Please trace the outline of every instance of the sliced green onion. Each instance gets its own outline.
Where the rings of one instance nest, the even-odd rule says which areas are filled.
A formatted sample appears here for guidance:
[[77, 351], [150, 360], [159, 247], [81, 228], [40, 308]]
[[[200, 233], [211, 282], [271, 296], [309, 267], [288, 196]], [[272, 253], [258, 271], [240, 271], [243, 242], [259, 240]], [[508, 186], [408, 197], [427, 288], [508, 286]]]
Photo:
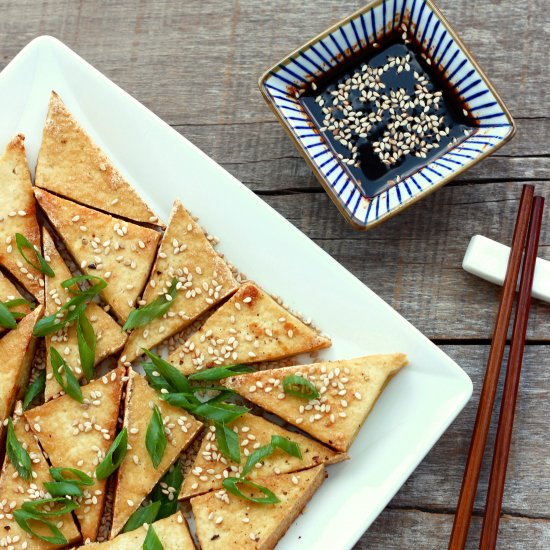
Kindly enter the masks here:
[[170, 393], [168, 394], [162, 394], [160, 399], [162, 399], [171, 405], [182, 408], [191, 412], [201, 403], [193, 394], [183, 393]]
[[255, 465], [271, 455], [273, 452], [273, 448], [271, 444], [267, 444], [259, 448], [249, 455], [246, 462], [245, 466], [242, 472], [243, 477], [247, 475], [251, 471]]
[[[186, 376], [181, 373], [178, 369], [148, 349], [142, 348], [151, 361], [142, 364], [148, 380], [153, 388], [161, 393], [161, 399], [174, 406], [182, 408], [198, 416], [222, 425], [228, 424], [248, 412], [248, 408], [223, 401], [227, 396], [233, 394], [233, 390], [220, 386], [203, 387], [199, 386], [191, 386]], [[232, 367], [222, 367], [223, 373], [218, 369], [211, 369], [212, 374], [202, 378], [202, 380], [218, 380], [226, 377], [229, 368], [230, 376], [243, 367], [239, 366]], [[218, 395], [204, 402], [198, 399], [195, 394], [207, 391], [219, 391]], [[233, 436], [229, 434], [229, 444], [233, 446]], [[237, 454], [233, 447], [232, 456], [237, 458]], [[220, 429], [220, 434], [224, 431]]]
[[119, 468], [126, 455], [128, 443], [127, 430], [125, 427], [118, 435], [110, 447], [105, 457], [96, 469], [96, 477], [99, 481], [107, 478], [115, 471]]
[[236, 392], [233, 390], [228, 388], [224, 388], [222, 391], [221, 389], [219, 394], [207, 400], [205, 403], [212, 405], [222, 402], [228, 397], [233, 396]]
[[129, 532], [141, 527], [144, 523], [151, 524], [156, 520], [161, 505], [161, 501], [155, 501], [148, 505], [138, 508], [130, 517], [122, 530], [123, 533]]
[[148, 324], [153, 320], [161, 317], [168, 312], [174, 301], [177, 291], [177, 278], [173, 278], [171, 284], [169, 292], [167, 293], [170, 297], [170, 299], [166, 299], [166, 294], [158, 297], [150, 303], [132, 311], [122, 329], [124, 331], [128, 331]]
[[[43, 520], [41, 516], [35, 513], [26, 511], [25, 509], [14, 510], [13, 514], [14, 518], [20, 527], [26, 532], [32, 536], [54, 545], [65, 545], [69, 543], [62, 532], [58, 529], [56, 525], [50, 522]], [[40, 534], [33, 530], [30, 524], [31, 521], [45, 526], [49, 529], [53, 536], [47, 536]]]
[[155, 532], [153, 527], [151, 524], [148, 529], [146, 537], [143, 544], [143, 550], [163, 550], [163, 546]]
[[154, 405], [152, 415], [147, 429], [146, 438], [146, 447], [152, 462], [155, 469], [158, 467], [162, 460], [167, 443], [167, 439], [163, 421], [160, 411], [157, 405]]
[[192, 389], [185, 375], [184, 375], [175, 367], [163, 359], [146, 348], [142, 348], [145, 354], [149, 357], [157, 371], [160, 375], [172, 388], [171, 392], [176, 393], [192, 393]]
[[[50, 361], [55, 379], [65, 392], [68, 395], [80, 403], [83, 403], [83, 397], [79, 382], [66, 362], [61, 356], [57, 350], [52, 346], [50, 349]], [[65, 376], [65, 381], [63, 378], [63, 373]], [[64, 372], [60, 372], [62, 368]]]
[[191, 375], [189, 376], [189, 380], [200, 381], [216, 381], [238, 374], [255, 372], [255, 368], [245, 365], [235, 365], [231, 366], [224, 366], [211, 368]]
[[94, 373], [96, 346], [96, 336], [92, 325], [84, 313], [82, 313], [78, 318], [76, 327], [80, 360], [84, 376], [88, 381], [92, 380]]
[[22, 509], [26, 511], [42, 517], [52, 517], [64, 515], [70, 513], [78, 508], [78, 504], [74, 501], [63, 497], [58, 497], [56, 498], [51, 498], [41, 499], [25, 502], [22, 505]]
[[77, 319], [85, 310], [89, 302], [107, 286], [107, 282], [102, 278], [94, 276], [82, 276], [72, 278], [62, 282], [62, 286], [68, 283], [67, 288], [73, 285], [81, 279], [91, 279], [98, 280], [98, 283], [84, 291], [76, 293], [70, 300], [61, 306], [57, 312], [48, 316], [44, 317], [37, 322], [33, 331], [33, 336], [38, 337], [42, 337], [57, 332], [71, 322]]
[[214, 422], [228, 424], [247, 413], [250, 409], [245, 407], [223, 402], [217, 403], [205, 402], [194, 407], [190, 412], [208, 419]]
[[30, 309], [34, 309], [34, 307], [33, 303], [23, 298], [14, 298], [16, 299], [12, 299], [5, 302], [3, 303], [9, 308], [16, 307], [20, 305], [24, 305], [29, 307]]
[[310, 400], [319, 398], [320, 395], [314, 384], [300, 375], [288, 375], [283, 380], [283, 390], [285, 394], [294, 396]]
[[11, 330], [17, 327], [17, 319], [22, 319], [25, 315], [24, 313], [15, 311], [11, 311], [11, 308], [16, 307], [20, 305], [26, 305], [30, 307], [33, 305], [30, 302], [22, 298], [18, 298], [20, 299], [15, 299], [4, 302], [0, 302], [0, 326]]
[[272, 435], [271, 440], [271, 444], [274, 450], [278, 448], [285, 452], [285, 453], [298, 459], [302, 459], [301, 451], [298, 444], [290, 440], [283, 436], [277, 435]]
[[32, 473], [32, 465], [30, 457], [28, 453], [16, 437], [13, 424], [11, 418], [8, 418], [7, 428], [8, 426], [6, 441], [6, 453], [10, 461], [18, 473], [20, 477], [26, 481], [30, 480]]
[[65, 326], [65, 323], [59, 318], [57, 313], [42, 318], [36, 323], [33, 332], [33, 337], [42, 337], [50, 334], [56, 332]]
[[297, 458], [302, 459], [301, 452], [298, 445], [284, 437], [276, 435], [272, 435], [270, 443], [259, 448], [249, 455], [241, 475], [244, 477], [252, 470], [255, 465], [274, 453], [277, 449], [281, 449], [286, 453]]
[[[266, 487], [259, 485], [245, 479], [234, 477], [228, 477], [223, 480], [222, 485], [228, 492], [236, 496], [245, 500], [260, 504], [274, 504], [280, 502], [280, 501], [276, 495]], [[238, 487], [239, 483], [257, 490], [265, 495], [265, 497], [252, 497], [243, 493]]]
[[216, 441], [219, 452], [226, 457], [236, 463], [240, 463], [241, 461], [239, 438], [236, 432], [232, 429], [227, 427], [225, 424], [216, 423], [214, 424], [216, 431]]
[[[52, 478], [56, 481], [60, 482], [65, 481], [74, 483], [80, 486], [94, 486], [94, 480], [89, 476], [85, 473], [79, 470], [74, 468], [64, 467], [56, 467], [54, 468], [50, 468], [50, 474]], [[76, 477], [65, 477], [65, 471], [71, 474]]]
[[79, 485], [71, 481], [54, 481], [52, 482], [44, 482], [43, 485], [45, 489], [49, 492], [52, 497], [57, 497], [74, 496], [78, 497], [83, 496], [83, 492]]
[[249, 411], [248, 407], [239, 406], [231, 403], [219, 402], [217, 396], [206, 402], [200, 402], [193, 394], [185, 393], [161, 394], [161, 399], [174, 406], [182, 408], [196, 415], [215, 422], [227, 424], [235, 420]]
[[44, 391], [45, 387], [46, 378], [46, 374], [45, 370], [41, 370], [37, 377], [35, 379], [28, 387], [25, 394], [23, 402], [23, 411], [26, 411], [30, 405], [35, 399], [39, 395]]
[[[15, 235], [16, 244], [19, 252], [27, 264], [31, 265], [34, 268], [49, 277], [54, 277], [55, 273], [34, 245], [23, 235], [17, 232]], [[33, 263], [25, 254], [23, 251], [24, 249], [31, 250], [39, 264]]]
[[16, 318], [14, 315], [4, 303], [0, 302], [0, 326], [4, 328], [12, 330], [16, 328], [17, 324]]
[[[73, 277], [61, 282], [61, 286], [66, 289], [69, 289], [73, 294], [78, 295], [89, 293], [91, 289], [94, 289], [94, 294], [104, 289], [107, 285], [107, 281], [99, 276], [91, 275], [82, 275]], [[97, 284], [91, 286], [86, 291], [82, 291], [78, 284], [85, 281], [93, 281]], [[77, 290], [69, 288], [73, 286], [76, 284]]]
[[[150, 386], [157, 391], [162, 393], [171, 392], [175, 391], [174, 390], [170, 383], [158, 372], [156, 368], [152, 362], [140, 363], [143, 369]], [[162, 390], [166, 390], [165, 392]]]
[[[178, 510], [178, 498], [183, 482], [183, 474], [178, 460], [176, 462], [162, 478], [157, 484], [153, 490], [150, 497], [153, 502], [160, 501], [160, 507], [156, 516], [155, 521], [171, 516]], [[166, 494], [166, 488], [170, 489], [169, 495]]]

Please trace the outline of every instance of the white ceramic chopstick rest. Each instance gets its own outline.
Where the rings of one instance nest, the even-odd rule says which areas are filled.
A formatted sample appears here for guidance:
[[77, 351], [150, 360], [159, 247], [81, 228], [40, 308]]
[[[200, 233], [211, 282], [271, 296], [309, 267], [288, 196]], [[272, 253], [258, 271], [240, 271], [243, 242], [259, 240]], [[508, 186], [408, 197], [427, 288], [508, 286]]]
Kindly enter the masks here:
[[[488, 281], [502, 286], [505, 278], [510, 252], [510, 247], [480, 235], [474, 235], [471, 239], [465, 254], [462, 265], [463, 269], [470, 273]], [[532, 291], [532, 296], [543, 301], [550, 302], [550, 261], [539, 258], [537, 258]]]

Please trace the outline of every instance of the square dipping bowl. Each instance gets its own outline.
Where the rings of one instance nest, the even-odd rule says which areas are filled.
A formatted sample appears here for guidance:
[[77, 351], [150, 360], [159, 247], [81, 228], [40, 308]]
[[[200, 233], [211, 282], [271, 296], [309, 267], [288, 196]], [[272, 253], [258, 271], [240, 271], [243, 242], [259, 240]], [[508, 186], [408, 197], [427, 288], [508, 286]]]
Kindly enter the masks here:
[[[495, 151], [515, 135], [515, 124], [503, 101], [461, 40], [431, 0], [375, 0], [296, 50], [265, 72], [259, 80], [259, 87], [266, 101], [339, 210], [354, 228], [364, 230], [374, 227], [445, 184]], [[437, 117], [429, 127], [431, 115]]]

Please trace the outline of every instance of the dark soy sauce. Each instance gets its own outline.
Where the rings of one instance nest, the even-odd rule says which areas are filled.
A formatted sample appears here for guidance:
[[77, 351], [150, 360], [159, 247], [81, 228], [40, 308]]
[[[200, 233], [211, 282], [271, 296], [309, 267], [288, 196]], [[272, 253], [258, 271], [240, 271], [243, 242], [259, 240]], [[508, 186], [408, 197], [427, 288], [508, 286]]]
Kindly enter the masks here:
[[[303, 93], [300, 100], [331, 147], [354, 179], [359, 182], [367, 197], [374, 197], [444, 154], [449, 148], [462, 141], [475, 131], [475, 125], [453, 95], [447, 82], [426, 60], [420, 51], [400, 35], [395, 34], [379, 47], [360, 52], [344, 64], [317, 81]], [[355, 76], [355, 83], [364, 84], [362, 91], [350, 79]], [[344, 93], [347, 80], [348, 86], [344, 101], [338, 90]], [[372, 92], [370, 99], [366, 101], [365, 90]], [[356, 128], [346, 134], [343, 132], [355, 124]], [[329, 129], [336, 119], [339, 126]], [[389, 68], [392, 59], [398, 61]], [[380, 82], [372, 88], [373, 81]], [[383, 74], [376, 73], [385, 68]], [[354, 120], [353, 113], [359, 113]]]

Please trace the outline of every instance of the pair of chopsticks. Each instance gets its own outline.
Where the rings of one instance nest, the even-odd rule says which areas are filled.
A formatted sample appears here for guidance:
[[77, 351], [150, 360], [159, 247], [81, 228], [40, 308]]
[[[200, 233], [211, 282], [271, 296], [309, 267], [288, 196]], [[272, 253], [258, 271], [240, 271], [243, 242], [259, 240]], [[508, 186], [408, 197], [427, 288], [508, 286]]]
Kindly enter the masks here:
[[495, 549], [496, 544], [516, 405], [531, 299], [531, 294], [544, 206], [544, 197], [534, 197], [534, 187], [526, 184], [523, 189], [513, 237], [507, 272], [494, 329], [492, 342], [465, 471], [448, 550], [461, 550], [465, 547], [495, 398], [520, 269], [523, 263], [502, 400], [484, 516], [479, 548], [483, 550]]

